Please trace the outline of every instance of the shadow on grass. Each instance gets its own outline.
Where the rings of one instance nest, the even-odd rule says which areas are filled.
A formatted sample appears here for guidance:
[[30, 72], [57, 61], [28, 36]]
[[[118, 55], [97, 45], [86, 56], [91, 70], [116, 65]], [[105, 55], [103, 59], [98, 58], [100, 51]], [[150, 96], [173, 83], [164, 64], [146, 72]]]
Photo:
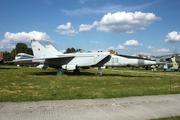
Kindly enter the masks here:
[[138, 75], [140, 76], [136, 75], [124, 74], [104, 74], [101, 76], [112, 76], [113, 78], [113, 76], [126, 77], [152, 77], [154, 76], [150, 76], [149, 74], [149, 76], [145, 75], [147, 76], [142, 75]]
[[[98, 75], [96, 73], [88, 72], [81, 72], [79, 73], [81, 74], [77, 75], [70, 71], [64, 71], [64, 73], [65, 74], [61, 75], [57, 75], [57, 72], [56, 71], [52, 71], [50, 72], [34, 72], [30, 73], [30, 75], [45, 76], [50, 76], [48, 75], [57, 76], [63, 76], [63, 75], [68, 76], [93, 76], [102, 77]], [[107, 74], [103, 74], [102, 76], [107, 76], [107, 77], [111, 76], [112, 77], [119, 77], [117, 76], [122, 77], [154, 77], [149, 75], [150, 76], [145, 75], [147, 76], [142, 75], [136, 76], [138, 75], [123, 74], [112, 74], [114, 73], [109, 74], [105, 73]]]
[[57, 73], [55, 72], [33, 72], [28, 74], [32, 75], [43, 76], [53, 75], [57, 75]]
[[[94, 73], [86, 72], [82, 72], [78, 75], [74, 74], [73, 72], [65, 71], [63, 75], [72, 76], [80, 76], [84, 75], [91, 76], [96, 75]], [[53, 71], [55, 72], [33, 72], [28, 74], [32, 75], [43, 76], [45, 76], [48, 75], [46, 76], [51, 75], [55, 75], [60, 76], [62, 75], [57, 75], [57, 72]]]
[[2, 66], [1, 65], [0, 70], [3, 69], [1, 70], [5, 70], [8, 69], [6, 70], [13, 69], [19, 69], [15, 66], [11, 67], [12, 66]]

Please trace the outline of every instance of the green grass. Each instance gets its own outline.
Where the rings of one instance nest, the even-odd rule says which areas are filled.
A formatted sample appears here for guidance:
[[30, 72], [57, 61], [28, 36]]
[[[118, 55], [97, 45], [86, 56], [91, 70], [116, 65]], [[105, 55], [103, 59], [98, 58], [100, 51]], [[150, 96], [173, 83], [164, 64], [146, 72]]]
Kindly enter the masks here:
[[[94, 69], [81, 70], [81, 75], [73, 75], [71, 70], [65, 72], [66, 76], [56, 75], [56, 69], [51, 69], [43, 70], [35, 68], [20, 68], [12, 67], [12, 68], [1, 66], [0, 69], [0, 102], [11, 101], [17, 102], [22, 101], [29, 101], [52, 100], [56, 100], [79, 99], [84, 99], [107, 98], [116, 98], [132, 96], [156, 95], [165, 94], [175, 94], [180, 93], [180, 76], [171, 76], [167, 74], [176, 74], [180, 75], [180, 72], [171, 72], [155, 71], [157, 72], [142, 70], [130, 70], [127, 68], [121, 68], [117, 70], [107, 69], [103, 71], [103, 76], [96, 76], [95, 74], [98, 70]], [[156, 74], [148, 74], [150, 73], [158, 73]]]
[[165, 118], [153, 119], [156, 120], [180, 120], [180, 116], [174, 116], [176, 117], [171, 117]]

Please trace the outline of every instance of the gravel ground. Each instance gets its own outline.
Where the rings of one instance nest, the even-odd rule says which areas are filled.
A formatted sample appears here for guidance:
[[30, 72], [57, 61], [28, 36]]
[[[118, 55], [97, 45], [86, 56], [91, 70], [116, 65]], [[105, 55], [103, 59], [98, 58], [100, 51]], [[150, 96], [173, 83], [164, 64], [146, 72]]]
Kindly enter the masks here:
[[130, 97], [125, 98], [105, 99], [95, 99], [73, 100], [64, 100], [50, 101], [28, 102], [0, 102], [0, 120], [142, 120], [159, 118], [164, 117], [176, 116], [180, 116], [180, 94], [175, 94], [173, 95], [164, 95], [152, 96]]

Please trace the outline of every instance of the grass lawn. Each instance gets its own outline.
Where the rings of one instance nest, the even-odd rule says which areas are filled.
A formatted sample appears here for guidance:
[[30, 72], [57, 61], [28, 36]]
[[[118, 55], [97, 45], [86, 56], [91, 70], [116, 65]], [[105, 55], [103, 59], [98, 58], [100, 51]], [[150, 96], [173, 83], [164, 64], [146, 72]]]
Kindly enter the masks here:
[[176, 117], [171, 117], [165, 118], [153, 119], [156, 120], [180, 120], [180, 116], [174, 116]]
[[106, 98], [116, 98], [132, 96], [156, 95], [165, 94], [175, 94], [180, 93], [180, 75], [180, 71], [175, 72], [171, 72], [155, 71], [157, 72], [142, 70], [129, 70], [129, 68], [119, 68], [115, 70], [107, 69], [103, 70], [103, 76], [96, 76], [97, 69], [91, 69], [81, 70], [81, 75], [73, 75], [71, 71], [65, 71], [66, 76], [62, 75], [56, 75], [56, 69], [51, 69], [43, 70], [36, 68], [21, 68], [0, 66], [0, 102], [11, 101], [17, 102], [24, 101], [29, 101], [52, 100], [56, 100], [79, 99], [83, 99]]

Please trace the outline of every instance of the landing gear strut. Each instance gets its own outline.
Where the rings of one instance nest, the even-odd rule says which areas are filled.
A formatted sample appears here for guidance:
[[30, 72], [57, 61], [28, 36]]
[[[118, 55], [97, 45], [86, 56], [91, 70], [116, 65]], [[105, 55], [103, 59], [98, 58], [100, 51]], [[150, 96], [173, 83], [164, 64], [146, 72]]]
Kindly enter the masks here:
[[76, 75], [79, 75], [80, 74], [80, 70], [77, 68], [72, 72]]
[[98, 67], [98, 73], [95, 75], [99, 76], [102, 76], [102, 71], [101, 67]]

